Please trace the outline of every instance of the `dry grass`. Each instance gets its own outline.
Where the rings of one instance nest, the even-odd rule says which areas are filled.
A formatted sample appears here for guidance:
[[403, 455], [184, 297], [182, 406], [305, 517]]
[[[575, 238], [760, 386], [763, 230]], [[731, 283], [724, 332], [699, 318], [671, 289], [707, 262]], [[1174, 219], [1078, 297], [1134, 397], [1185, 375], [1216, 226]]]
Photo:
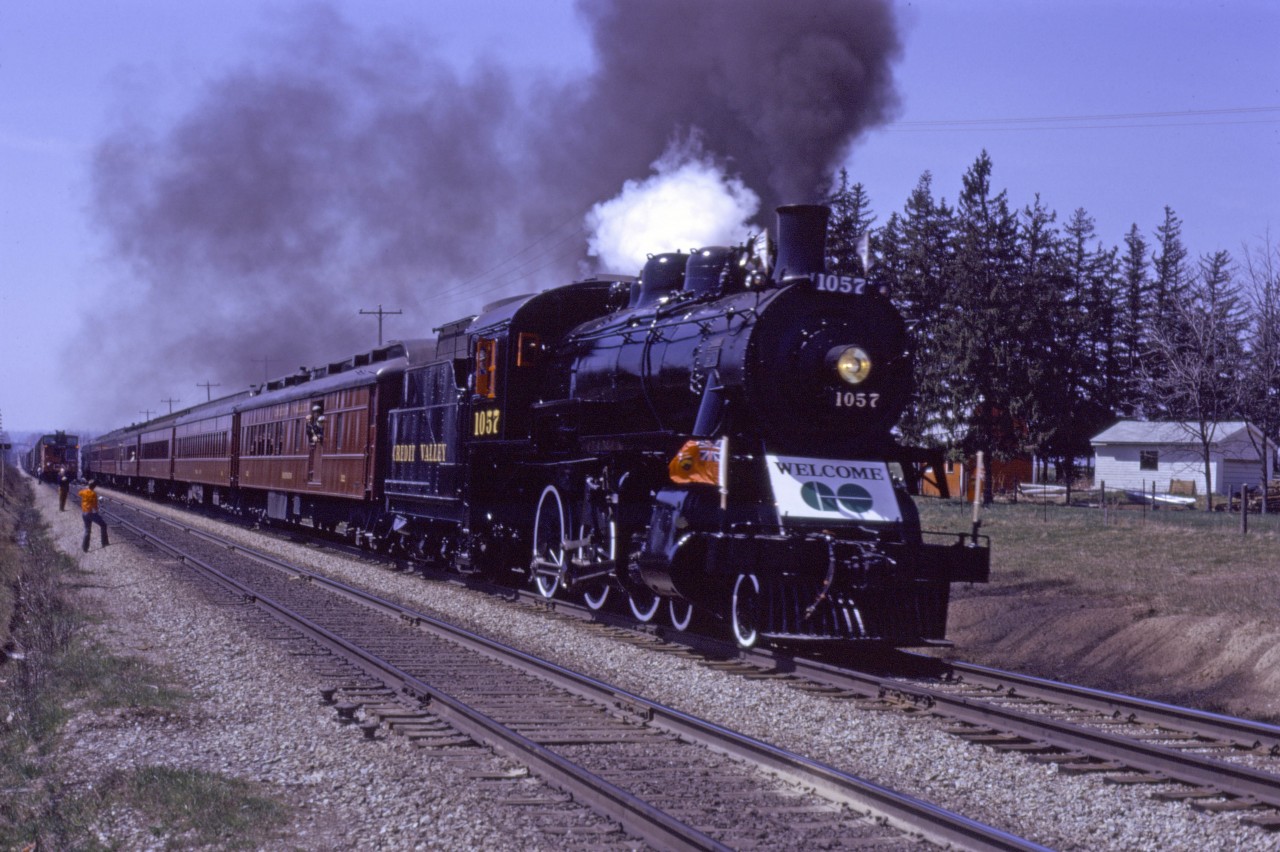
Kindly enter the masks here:
[[[991, 593], [1006, 594], [1018, 590], [1107, 598], [1117, 603], [1143, 603], [1162, 614], [1231, 615], [1271, 623], [1280, 619], [1280, 586], [1273, 581], [1280, 564], [1280, 517], [1250, 517], [1249, 535], [1240, 535], [1238, 515], [1176, 510], [1143, 513], [1138, 507], [1109, 511], [1105, 526], [1101, 509], [1021, 504], [995, 504], [982, 510], [982, 532], [992, 538], [992, 582], [988, 588]], [[920, 500], [922, 520], [927, 529], [964, 529], [970, 524], [973, 507], [954, 501]]]
[[105, 849], [95, 831], [122, 811], [138, 814], [162, 848], [245, 848], [267, 844], [285, 818], [280, 806], [255, 794], [247, 784], [205, 773], [148, 766], [128, 774], [112, 774], [92, 792], [77, 793], [67, 789], [58, 775], [57, 750], [61, 730], [73, 713], [128, 708], [135, 715], [180, 712], [187, 695], [169, 685], [167, 673], [134, 658], [114, 656], [88, 639], [84, 629], [90, 621], [64, 592], [79, 571], [75, 561], [54, 549], [26, 484], [9, 495], [0, 514], [0, 579], [14, 614], [11, 654], [0, 667], [0, 849]]

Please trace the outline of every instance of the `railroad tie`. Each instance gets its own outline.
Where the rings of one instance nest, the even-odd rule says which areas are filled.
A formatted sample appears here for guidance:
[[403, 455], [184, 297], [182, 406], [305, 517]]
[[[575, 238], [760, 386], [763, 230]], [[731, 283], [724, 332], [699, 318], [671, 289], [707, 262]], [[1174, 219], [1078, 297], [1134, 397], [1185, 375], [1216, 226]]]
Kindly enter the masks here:
[[1131, 773], [1119, 773], [1106, 776], [1103, 780], [1104, 783], [1118, 785], [1163, 784], [1175, 783], [1168, 776], [1154, 772], [1135, 772]]
[[959, 734], [962, 738], [971, 743], [987, 745], [1023, 743], [1027, 742], [1024, 738], [1019, 735], [1008, 733], [993, 732], [985, 733]]
[[999, 751], [1024, 753], [1033, 755], [1050, 753], [1057, 748], [1047, 743], [1027, 740], [1021, 738], [1017, 741], [997, 742], [987, 743], [993, 748]]
[[1241, 818], [1240, 822], [1268, 831], [1280, 831], [1280, 815], [1273, 811], [1262, 814], [1245, 816]]
[[507, 770], [477, 770], [466, 772], [465, 777], [476, 780], [515, 780], [530, 777], [530, 773], [526, 766]]
[[1223, 791], [1212, 787], [1180, 787], [1167, 790], [1156, 791], [1152, 794], [1155, 799], [1166, 801], [1184, 801], [1196, 799], [1215, 798], [1222, 797], [1226, 795]]
[[564, 804], [572, 802], [572, 797], [565, 795], [556, 796], [552, 795], [538, 796], [510, 797], [498, 800], [497, 804], [504, 806], [518, 807], [531, 806], [544, 806]]
[[1221, 812], [1231, 812], [1258, 809], [1263, 806], [1256, 800], [1248, 797], [1240, 797], [1236, 798], [1229, 798], [1223, 801], [1194, 801], [1190, 803], [1192, 808], [1201, 811], [1214, 813]]
[[818, 683], [811, 681], [798, 681], [791, 684], [792, 688], [804, 692], [815, 694], [833, 696], [837, 694], [847, 694], [856, 698], [856, 693], [850, 693], [842, 687], [831, 685]]
[[1078, 775], [1094, 773], [1107, 773], [1121, 771], [1126, 771], [1130, 769], [1126, 764], [1112, 761], [1103, 761], [1087, 760], [1085, 761], [1058, 764], [1058, 773], [1066, 775]]
[[1056, 753], [1037, 754], [1031, 756], [1031, 760], [1038, 763], [1069, 764], [1078, 762], [1089, 759], [1090, 756], [1082, 752], [1073, 752], [1061, 751]]

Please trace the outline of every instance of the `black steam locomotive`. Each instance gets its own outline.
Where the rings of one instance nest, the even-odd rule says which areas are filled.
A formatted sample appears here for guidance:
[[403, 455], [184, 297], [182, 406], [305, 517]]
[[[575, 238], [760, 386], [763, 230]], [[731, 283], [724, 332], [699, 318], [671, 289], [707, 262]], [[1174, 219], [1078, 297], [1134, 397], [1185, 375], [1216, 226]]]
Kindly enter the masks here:
[[391, 458], [385, 484], [387, 531], [424, 555], [440, 556], [466, 571], [526, 571], [543, 595], [580, 591], [593, 608], [620, 591], [637, 619], [650, 621], [665, 602], [673, 625], [687, 627], [696, 612], [726, 620], [743, 647], [760, 638], [877, 640], [902, 646], [944, 637], [950, 582], [987, 580], [990, 551], [975, 537], [952, 536], [948, 544], [927, 544], [901, 474], [915, 456], [897, 445], [890, 431], [911, 397], [912, 365], [904, 321], [886, 297], [862, 280], [825, 273], [826, 207], [780, 208], [778, 252], [772, 266], [756, 244], [653, 256], [638, 279], [594, 279], [490, 305], [481, 315], [441, 328], [437, 361], [406, 370], [403, 405], [389, 414]]
[[862, 280], [825, 273], [826, 207], [781, 207], [777, 252], [771, 263], [766, 241], [651, 257], [640, 277], [601, 277], [499, 302], [439, 329], [437, 340], [400, 342], [104, 436], [87, 448], [88, 472], [111, 483], [288, 522], [304, 522], [467, 572], [533, 583], [542, 595], [579, 594], [595, 609], [621, 599], [642, 622], [665, 611], [674, 627], [686, 629], [697, 616], [727, 623], [742, 646], [768, 639], [838, 639], [910, 645], [944, 638], [950, 583], [987, 580], [990, 551], [975, 533], [927, 543], [907, 488], [919, 473], [920, 453], [897, 445], [891, 431], [911, 395], [912, 364], [904, 321], [886, 297]]

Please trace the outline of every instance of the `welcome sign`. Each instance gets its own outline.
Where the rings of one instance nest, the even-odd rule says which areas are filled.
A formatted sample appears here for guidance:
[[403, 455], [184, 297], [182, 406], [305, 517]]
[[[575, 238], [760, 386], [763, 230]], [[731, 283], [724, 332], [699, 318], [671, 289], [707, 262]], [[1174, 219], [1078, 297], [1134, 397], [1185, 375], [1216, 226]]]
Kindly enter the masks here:
[[901, 521], [901, 513], [887, 465], [883, 462], [820, 459], [766, 454], [766, 462], [774, 495], [781, 517], [888, 522]]

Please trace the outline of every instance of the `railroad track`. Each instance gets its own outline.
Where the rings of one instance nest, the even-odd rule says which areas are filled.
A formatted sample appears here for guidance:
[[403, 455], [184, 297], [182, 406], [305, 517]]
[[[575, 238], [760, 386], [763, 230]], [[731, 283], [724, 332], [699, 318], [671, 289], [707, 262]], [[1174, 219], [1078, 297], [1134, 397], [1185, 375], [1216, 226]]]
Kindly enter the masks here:
[[[769, 648], [741, 651], [732, 643], [655, 624], [643, 625], [561, 599], [546, 601], [534, 592], [505, 588], [501, 591], [563, 616], [581, 618], [619, 628], [616, 637], [665, 651], [684, 646], [697, 660], [724, 672], [791, 682], [796, 688], [837, 700], [860, 698], [882, 708], [940, 717], [951, 734], [997, 750], [1025, 753], [1030, 760], [1054, 763], [1062, 774], [1099, 773], [1107, 783], [1151, 785], [1155, 798], [1185, 801], [1200, 810], [1240, 812], [1241, 821], [1272, 832], [1280, 828], [1280, 727], [962, 663], [945, 663], [930, 657], [895, 652], [890, 663], [873, 671], [858, 671], [845, 662], [835, 665]], [[917, 676], [902, 676], [903, 669], [916, 672]]]
[[780, 848], [860, 848], [929, 843], [966, 849], [1039, 849], [1036, 844], [568, 670], [370, 594], [179, 523], [111, 503], [115, 524], [188, 564], [233, 594], [270, 612], [331, 654], [325, 698], [372, 737], [387, 729], [435, 749], [457, 752], [484, 746], [507, 756], [586, 807], [615, 821], [626, 834], [662, 849]]
[[[720, 671], [792, 683], [795, 688], [841, 701], [854, 698], [878, 702], [881, 708], [934, 715], [948, 722], [947, 731], [976, 744], [1028, 755], [1030, 759], [1057, 765], [1062, 774], [1101, 774], [1107, 783], [1153, 785], [1155, 798], [1187, 802], [1197, 809], [1214, 812], [1239, 812], [1244, 822], [1269, 831], [1280, 831], [1280, 726], [1233, 717], [962, 662], [947, 662], [923, 655], [894, 651], [875, 660], [874, 670], [859, 669], [857, 660], [833, 663], [774, 648], [740, 649], [732, 642], [664, 627], [645, 626], [635, 641], [653, 641], [648, 636], [698, 652]], [[557, 612], [597, 620], [612, 620], [568, 602], [556, 602]]]
[[[1110, 783], [1154, 785], [1156, 798], [1185, 801], [1200, 810], [1240, 812], [1242, 821], [1270, 831], [1280, 830], [1280, 727], [1272, 725], [966, 663], [949, 663], [919, 655], [896, 652], [873, 673], [770, 649], [739, 651], [728, 643], [677, 634], [663, 634], [666, 642], [686, 641], [709, 655], [736, 654], [742, 674], [794, 680], [794, 686], [838, 699], [858, 698], [880, 701], [884, 707], [935, 715], [950, 722], [947, 732], [998, 750], [1025, 753], [1033, 760], [1057, 764], [1060, 774], [1097, 773]], [[914, 669], [918, 676], [902, 676], [902, 668]]]

